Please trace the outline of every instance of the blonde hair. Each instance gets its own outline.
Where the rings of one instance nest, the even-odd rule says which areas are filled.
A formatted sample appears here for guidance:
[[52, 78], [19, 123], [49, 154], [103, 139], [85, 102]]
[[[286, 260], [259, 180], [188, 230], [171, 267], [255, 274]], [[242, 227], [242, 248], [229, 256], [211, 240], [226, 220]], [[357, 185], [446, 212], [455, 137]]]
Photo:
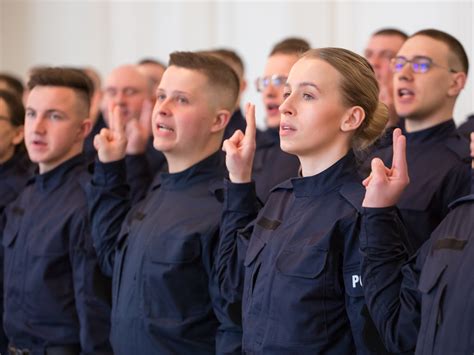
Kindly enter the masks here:
[[352, 138], [352, 148], [355, 150], [363, 150], [367, 148], [377, 140], [383, 132], [388, 119], [388, 110], [386, 106], [378, 100], [379, 88], [372, 68], [365, 58], [351, 51], [341, 48], [324, 48], [312, 49], [305, 53], [301, 58], [318, 59], [325, 61], [338, 71], [341, 75], [340, 85], [343, 104], [348, 107], [361, 106], [365, 113], [365, 119], [355, 132]]

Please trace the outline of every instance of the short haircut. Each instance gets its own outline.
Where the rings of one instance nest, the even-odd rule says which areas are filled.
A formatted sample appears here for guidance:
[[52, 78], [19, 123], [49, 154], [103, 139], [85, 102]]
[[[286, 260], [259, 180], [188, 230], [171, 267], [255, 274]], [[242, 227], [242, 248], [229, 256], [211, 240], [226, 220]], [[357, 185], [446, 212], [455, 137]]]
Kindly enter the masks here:
[[148, 58], [144, 58], [140, 60], [139, 59], [138, 65], [148, 64], [152, 64], [157, 65], [163, 68], [164, 69], [166, 69], [166, 65], [162, 62], [154, 58], [146, 57]]
[[408, 37], [408, 35], [404, 32], [398, 29], [394, 28], [382, 28], [373, 33], [372, 36], [382, 35], [393, 36], [398, 36], [404, 39], [405, 41]]
[[226, 109], [233, 113], [238, 98], [240, 85], [238, 76], [232, 68], [222, 60], [210, 54], [199, 52], [174, 52], [170, 54], [169, 66], [174, 66], [197, 71], [203, 74], [208, 80], [209, 85], [222, 99], [222, 103]]
[[22, 97], [23, 95], [24, 90], [24, 86], [21, 80], [18, 78], [10, 74], [6, 73], [0, 73], [0, 82], [4, 82], [9, 89], [10, 91], [14, 92], [17, 96]]
[[310, 43], [304, 39], [296, 37], [289, 37], [275, 44], [270, 53], [270, 57], [276, 54], [288, 54], [301, 55], [310, 49]]
[[229, 61], [237, 65], [243, 75], [245, 68], [245, 66], [243, 61], [236, 51], [230, 49], [224, 48], [218, 48], [213, 50], [209, 51], [210, 54], [214, 54], [218, 57], [225, 61]]
[[81, 114], [84, 114], [86, 118], [89, 114], [91, 98], [93, 91], [94, 84], [91, 80], [82, 70], [74, 68], [56, 67], [49, 67], [36, 70], [31, 74], [28, 84], [28, 88], [30, 91], [37, 86], [53, 86], [71, 88], [76, 94], [76, 96], [80, 105]]
[[9, 114], [9, 118], [12, 125], [17, 127], [24, 125], [25, 111], [21, 98], [16, 95], [10, 91], [4, 90], [0, 90], [0, 100], [3, 100], [6, 104]]
[[459, 61], [461, 65], [461, 70], [458, 68], [452, 68], [458, 71], [462, 71], [468, 74], [469, 66], [469, 61], [467, 55], [463, 46], [455, 37], [445, 32], [439, 30], [433, 29], [425, 29], [417, 32], [410, 36], [410, 38], [420, 35], [429, 37], [436, 40], [440, 41], [446, 44], [451, 52]]

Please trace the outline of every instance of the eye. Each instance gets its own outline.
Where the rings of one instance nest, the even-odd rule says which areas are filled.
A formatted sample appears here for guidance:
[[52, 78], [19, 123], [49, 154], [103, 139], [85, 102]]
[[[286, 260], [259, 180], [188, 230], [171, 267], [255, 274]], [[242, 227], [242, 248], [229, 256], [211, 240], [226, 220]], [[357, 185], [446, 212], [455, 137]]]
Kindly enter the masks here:
[[166, 99], [166, 95], [162, 93], [157, 94], [157, 98], [156, 96], [157, 101], [162, 101]]
[[33, 118], [35, 117], [35, 113], [32, 111], [26, 111], [25, 117], [28, 118]]
[[111, 88], [109, 88], [105, 90], [106, 95], [113, 97], [116, 95], [116, 90]]
[[138, 90], [135, 88], [125, 88], [124, 91], [124, 95], [127, 96], [132, 96], [138, 93]]
[[292, 93], [288, 91], [283, 93], [283, 97], [284, 99], [288, 98], [291, 94]]
[[56, 112], [52, 112], [49, 117], [52, 120], [60, 120], [64, 117], [62, 115]]
[[315, 98], [314, 97], [314, 96], [310, 94], [306, 93], [303, 93], [303, 99], [307, 101], [309, 101]]
[[181, 96], [177, 96], [177, 99], [176, 97], [177, 102], [181, 104], [185, 104], [189, 103], [189, 101], [186, 97], [179, 95]]

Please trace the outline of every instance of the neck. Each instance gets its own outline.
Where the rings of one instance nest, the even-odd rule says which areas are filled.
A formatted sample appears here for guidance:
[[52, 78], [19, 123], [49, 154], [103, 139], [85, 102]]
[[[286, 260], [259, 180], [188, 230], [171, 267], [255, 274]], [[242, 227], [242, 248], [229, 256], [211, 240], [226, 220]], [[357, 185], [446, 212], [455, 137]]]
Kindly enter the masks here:
[[192, 151], [183, 152], [177, 153], [168, 152], [164, 152], [168, 165], [169, 173], [178, 173], [188, 169], [203, 160], [215, 153], [220, 149], [220, 140], [218, 144], [209, 144], [203, 149], [196, 149]]
[[346, 145], [333, 145], [323, 150], [316, 153], [306, 155], [298, 155], [301, 164], [302, 170], [302, 176], [304, 177], [316, 175], [324, 171], [333, 165], [348, 153], [350, 148]]
[[453, 116], [453, 107], [446, 107], [446, 108], [439, 110], [431, 115], [427, 115], [423, 117], [410, 116], [405, 118], [405, 130], [409, 133], [415, 132], [430, 128], [442, 123], [450, 120]]

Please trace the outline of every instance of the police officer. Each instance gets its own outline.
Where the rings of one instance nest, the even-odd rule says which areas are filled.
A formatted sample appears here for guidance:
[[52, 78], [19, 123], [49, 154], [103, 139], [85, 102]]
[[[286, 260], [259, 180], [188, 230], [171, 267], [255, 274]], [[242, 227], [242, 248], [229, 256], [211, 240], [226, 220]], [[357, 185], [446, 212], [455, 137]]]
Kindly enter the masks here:
[[[442, 31], [430, 29], [417, 32], [409, 37], [392, 61], [392, 69], [394, 73], [395, 107], [398, 115], [405, 118], [404, 123], [407, 146], [407, 156], [411, 177], [411, 183], [405, 190], [399, 201], [398, 206], [410, 238], [412, 251], [418, 249], [441, 221], [447, 213], [449, 204], [456, 199], [469, 193], [470, 168], [469, 143], [458, 134], [452, 116], [456, 100], [465, 85], [468, 68], [468, 61], [465, 51], [457, 39]], [[381, 157], [387, 166], [391, 164], [392, 146], [376, 152], [375, 156]]]
[[15, 201], [7, 207], [1, 225], [5, 273], [4, 285], [5, 303], [4, 326], [9, 342], [9, 354], [111, 354], [108, 339], [110, 326], [109, 283], [100, 273], [90, 234], [85, 186], [90, 177], [86, 171], [81, 153], [84, 139], [90, 131], [91, 123], [89, 119], [90, 81], [80, 70], [57, 68], [44, 68], [35, 72], [30, 79], [25, 121], [25, 142], [29, 157], [33, 162], [38, 163], [39, 173], [31, 179]]
[[255, 147], [255, 122], [253, 106], [249, 106], [246, 135], [236, 134], [224, 143], [230, 181], [226, 181], [225, 201], [219, 250], [218, 273], [222, 294], [231, 299], [241, 298], [243, 303], [243, 352], [255, 354], [311, 354], [321, 353], [344, 354], [385, 353], [366, 310], [359, 270], [360, 262], [358, 239], [361, 206], [363, 193], [352, 148], [359, 149], [375, 141], [384, 128], [387, 120], [387, 110], [378, 100], [378, 86], [371, 67], [365, 59], [347, 50], [336, 48], [309, 50], [291, 69], [284, 91], [285, 100], [280, 107], [281, 114], [280, 131], [282, 150], [297, 155], [302, 165], [301, 177], [289, 179], [273, 189], [264, 207], [259, 212], [255, 197], [255, 185], [251, 180], [252, 160]]
[[[369, 310], [388, 349], [394, 352], [414, 352], [418, 354], [471, 354], [474, 350], [474, 304], [473, 299], [474, 283], [471, 275], [474, 262], [474, 195], [469, 195], [459, 199], [450, 205], [451, 210], [414, 256], [410, 258], [400, 238], [406, 231], [400, 220], [395, 206], [409, 181], [407, 163], [405, 155], [405, 140], [398, 129], [394, 134], [394, 152], [392, 168], [388, 170], [378, 158], [373, 161], [371, 177], [365, 182], [367, 189], [363, 204], [365, 208], [362, 221], [362, 230], [360, 242], [363, 253], [362, 270], [365, 296]], [[474, 133], [471, 148], [474, 158]]]
[[197, 53], [178, 52], [171, 54], [169, 65], [160, 82], [152, 122], [155, 148], [163, 152], [167, 159], [170, 172], [158, 174], [146, 198], [130, 209], [127, 185], [125, 179], [124, 157], [127, 143], [124, 123], [120, 108], [116, 106], [110, 114], [110, 129], [102, 131], [95, 139], [99, 159], [90, 188], [90, 198], [95, 245], [104, 272], [113, 277], [113, 297], [111, 342], [116, 354], [224, 354], [240, 353], [241, 344], [240, 311], [237, 305], [227, 302], [221, 297], [217, 285], [214, 261], [219, 234], [219, 223], [222, 206], [222, 181], [225, 174], [225, 164], [220, 149], [223, 132], [234, 108], [238, 93], [238, 78], [229, 66], [213, 56]]

